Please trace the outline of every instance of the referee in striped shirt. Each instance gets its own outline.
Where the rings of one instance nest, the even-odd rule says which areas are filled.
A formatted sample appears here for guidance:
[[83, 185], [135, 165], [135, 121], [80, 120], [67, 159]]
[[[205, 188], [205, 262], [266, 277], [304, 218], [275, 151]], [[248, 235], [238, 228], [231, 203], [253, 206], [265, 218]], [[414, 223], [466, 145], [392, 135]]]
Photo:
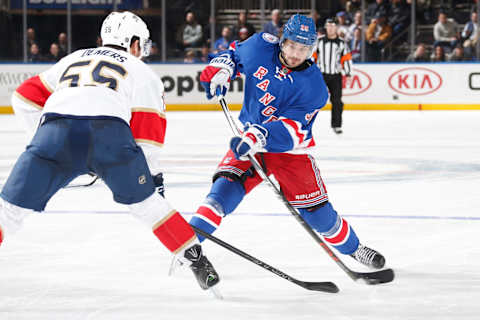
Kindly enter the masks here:
[[318, 39], [317, 48], [317, 63], [323, 75], [326, 84], [330, 92], [330, 99], [332, 106], [331, 124], [333, 131], [337, 134], [342, 134], [342, 114], [343, 110], [342, 93], [342, 73], [348, 77], [351, 75], [352, 65], [351, 53], [347, 45], [343, 39], [338, 36], [337, 31], [337, 24], [335, 19], [327, 19], [325, 24], [326, 34]]

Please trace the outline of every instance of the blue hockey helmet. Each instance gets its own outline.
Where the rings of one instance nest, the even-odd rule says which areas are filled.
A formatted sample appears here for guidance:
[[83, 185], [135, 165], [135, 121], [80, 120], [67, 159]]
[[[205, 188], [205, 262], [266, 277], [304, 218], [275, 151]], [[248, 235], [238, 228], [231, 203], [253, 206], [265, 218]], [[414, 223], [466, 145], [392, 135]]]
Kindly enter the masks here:
[[315, 25], [313, 19], [303, 15], [297, 14], [291, 16], [287, 23], [285, 24], [283, 29], [283, 33], [281, 37], [280, 42], [281, 44], [286, 39], [288, 39], [305, 45], [312, 46], [314, 45], [317, 38]]

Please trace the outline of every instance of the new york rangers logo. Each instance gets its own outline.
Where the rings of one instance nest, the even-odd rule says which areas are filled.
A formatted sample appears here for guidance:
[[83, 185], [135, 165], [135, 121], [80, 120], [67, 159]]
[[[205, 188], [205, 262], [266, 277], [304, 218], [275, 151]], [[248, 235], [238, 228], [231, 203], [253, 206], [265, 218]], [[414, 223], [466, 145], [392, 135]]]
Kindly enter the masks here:
[[274, 76], [276, 78], [282, 81], [287, 77], [293, 84], [293, 80], [292, 77], [288, 74], [291, 72], [287, 67], [283, 66], [280, 69], [277, 65], [276, 68], [276, 72]]
[[286, 76], [287, 75], [289, 70], [286, 67], [282, 66], [282, 68], [279, 68], [277, 65], [276, 67], [276, 72], [275, 77], [279, 79], [279, 80], [283, 80]]
[[310, 31], [309, 30], [309, 26], [307, 25], [302, 25], [304, 24], [300, 25], [300, 30], [306, 32]]

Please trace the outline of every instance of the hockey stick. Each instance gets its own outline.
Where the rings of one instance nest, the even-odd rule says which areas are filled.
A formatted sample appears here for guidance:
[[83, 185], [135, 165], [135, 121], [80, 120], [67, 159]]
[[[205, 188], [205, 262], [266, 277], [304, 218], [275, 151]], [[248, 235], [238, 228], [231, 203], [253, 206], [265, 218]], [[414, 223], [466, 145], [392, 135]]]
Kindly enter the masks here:
[[304, 288], [308, 290], [326, 292], [331, 293], [335, 293], [339, 292], [338, 287], [332, 282], [311, 282], [301, 281], [294, 278], [258, 259], [235, 247], [192, 225], [191, 227], [193, 228], [195, 232], [215, 243], [257, 265], [271, 272], [280, 277]]
[[[366, 283], [371, 285], [391, 282], [394, 278], [394, 273], [392, 269], [387, 269], [375, 272], [364, 273], [356, 272], [347, 267], [324, 241], [308, 224], [292, 205], [288, 201], [283, 193], [277, 186], [268, 176], [254, 156], [249, 154], [248, 157], [253, 166], [262, 179], [273, 189], [276, 194], [282, 201], [289, 211], [302, 226], [327, 253], [348, 276], [355, 281], [361, 279], [365, 281]], [[218, 99], [232, 131], [235, 136], [240, 136], [241, 133], [231, 114], [227, 104], [223, 96], [219, 94]]]

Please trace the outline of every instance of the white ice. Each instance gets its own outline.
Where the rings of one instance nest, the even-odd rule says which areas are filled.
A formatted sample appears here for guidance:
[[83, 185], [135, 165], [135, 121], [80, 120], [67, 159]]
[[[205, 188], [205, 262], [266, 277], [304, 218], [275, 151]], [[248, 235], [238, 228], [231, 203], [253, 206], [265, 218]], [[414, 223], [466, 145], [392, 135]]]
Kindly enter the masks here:
[[[362, 242], [382, 252], [386, 257], [388, 266], [395, 270], [396, 278], [393, 283], [376, 286], [353, 282], [320, 248], [288, 212], [267, 186], [262, 185], [245, 199], [235, 213], [225, 219], [215, 235], [302, 281], [334, 281], [340, 288], [340, 293], [332, 294], [309, 291], [293, 284], [212, 243], [205, 242], [205, 251], [222, 277], [220, 288], [225, 300], [219, 301], [200, 289], [189, 269], [180, 270], [172, 277], [167, 276], [171, 256], [148, 229], [126, 213], [126, 208], [114, 203], [107, 188], [101, 182], [87, 188], [61, 190], [50, 202], [45, 213], [29, 216], [22, 231], [5, 241], [0, 249], [0, 319], [69, 319], [206, 319], [210, 320], [259, 319], [363, 319], [375, 320], [396, 319], [480, 319], [480, 112], [364, 112], [345, 111], [344, 116], [344, 134], [338, 137], [329, 129], [330, 113], [320, 112], [315, 129], [318, 148], [315, 153], [333, 205], [354, 227]], [[167, 142], [164, 151], [167, 199], [188, 218], [209, 191], [211, 175], [227, 148], [231, 133], [222, 112], [169, 112]], [[24, 147], [23, 133], [12, 116], [0, 116], [0, 186], [4, 183], [17, 157]], [[341, 257], [354, 270], [367, 271], [349, 257]]]

